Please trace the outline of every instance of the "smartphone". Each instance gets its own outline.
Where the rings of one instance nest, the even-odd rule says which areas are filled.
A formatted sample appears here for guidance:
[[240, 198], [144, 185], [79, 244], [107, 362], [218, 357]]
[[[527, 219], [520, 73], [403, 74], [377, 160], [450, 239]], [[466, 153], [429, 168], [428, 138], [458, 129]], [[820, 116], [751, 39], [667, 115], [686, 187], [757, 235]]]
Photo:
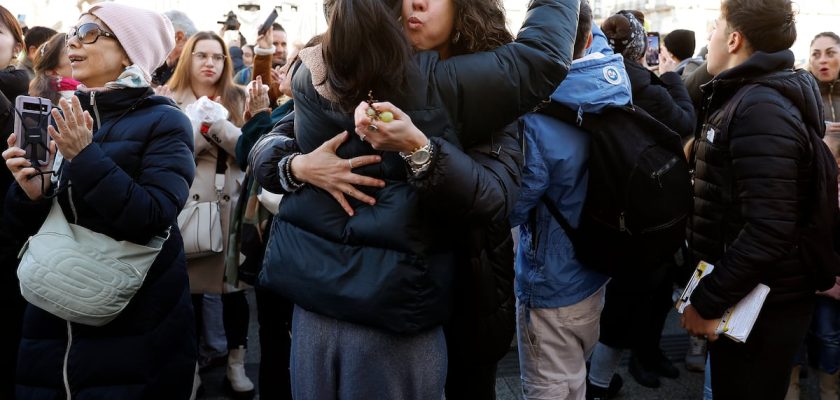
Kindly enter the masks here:
[[17, 137], [16, 145], [26, 151], [26, 157], [31, 161], [33, 165], [47, 165], [49, 161], [49, 137], [47, 128], [51, 122], [51, 116], [50, 112], [52, 107], [51, 101], [45, 98], [26, 96], [21, 95], [16, 97], [15, 105], [16, 109], [15, 116], [15, 125], [14, 130]]
[[660, 36], [658, 32], [647, 32], [647, 41], [648, 46], [645, 55], [648, 66], [659, 66], [660, 44]]
[[258, 36], [264, 35], [272, 25], [275, 21], [278, 16], [278, 13], [275, 7], [272, 11], [260, 27], [258, 31]]

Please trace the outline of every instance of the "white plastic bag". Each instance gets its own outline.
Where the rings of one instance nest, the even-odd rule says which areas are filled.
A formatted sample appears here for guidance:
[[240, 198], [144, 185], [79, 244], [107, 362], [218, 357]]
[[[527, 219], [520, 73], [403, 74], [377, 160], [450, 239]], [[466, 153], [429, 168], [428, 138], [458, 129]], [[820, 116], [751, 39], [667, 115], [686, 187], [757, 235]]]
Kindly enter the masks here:
[[195, 102], [189, 105], [185, 108], [184, 112], [190, 119], [194, 127], [199, 127], [202, 123], [211, 124], [216, 121], [227, 119], [229, 112], [225, 107], [218, 103], [209, 99], [207, 96], [203, 96]]

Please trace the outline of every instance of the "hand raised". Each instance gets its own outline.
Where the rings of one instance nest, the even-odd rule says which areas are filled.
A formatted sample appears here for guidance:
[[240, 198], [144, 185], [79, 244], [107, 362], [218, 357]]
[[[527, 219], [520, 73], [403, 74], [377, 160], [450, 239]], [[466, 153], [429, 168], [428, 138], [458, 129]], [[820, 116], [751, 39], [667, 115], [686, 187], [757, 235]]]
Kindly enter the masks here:
[[59, 106], [64, 113], [63, 117], [54, 107], [52, 110], [52, 116], [56, 123], [57, 129], [51, 126], [47, 127], [50, 135], [56, 143], [64, 158], [69, 161], [76, 157], [84, 148], [92, 142], [92, 135], [93, 119], [87, 111], [83, 111], [77, 97], [73, 96], [70, 102], [62, 98], [59, 102]]

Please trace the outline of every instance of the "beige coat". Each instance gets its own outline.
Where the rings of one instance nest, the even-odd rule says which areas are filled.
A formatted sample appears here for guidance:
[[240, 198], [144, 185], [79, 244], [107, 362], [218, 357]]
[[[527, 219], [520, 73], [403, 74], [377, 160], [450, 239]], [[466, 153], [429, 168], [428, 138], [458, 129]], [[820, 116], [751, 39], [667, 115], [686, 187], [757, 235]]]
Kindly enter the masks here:
[[[228, 155], [224, 186], [220, 203], [224, 245], [224, 251], [217, 255], [188, 260], [187, 264], [191, 293], [222, 293], [225, 271], [225, 254], [227, 250], [230, 229], [231, 213], [237, 201], [244, 175], [235, 159], [235, 146], [241, 134], [241, 129], [227, 120], [215, 122], [210, 128], [208, 134]], [[194, 137], [196, 168], [196, 174], [190, 190], [189, 201], [215, 198], [215, 178], [217, 154], [217, 146], [211, 144], [202, 135], [198, 129], [194, 129]], [[191, 90], [174, 93], [173, 98], [182, 110], [197, 100]], [[229, 112], [241, 112], [241, 110], [229, 110]]]

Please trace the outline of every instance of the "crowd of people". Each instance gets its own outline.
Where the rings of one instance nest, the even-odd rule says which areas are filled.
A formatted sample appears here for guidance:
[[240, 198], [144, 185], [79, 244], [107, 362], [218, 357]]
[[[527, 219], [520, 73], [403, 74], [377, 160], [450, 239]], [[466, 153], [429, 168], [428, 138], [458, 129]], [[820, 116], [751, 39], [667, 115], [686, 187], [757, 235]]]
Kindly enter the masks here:
[[[721, 12], [703, 47], [697, 50], [694, 32], [680, 29], [662, 35], [661, 48], [650, 49], [643, 12], [623, 9], [598, 24], [587, 0], [532, 0], [516, 37], [507, 30], [504, 9], [499, 0], [326, 0], [327, 31], [290, 49], [283, 26], [274, 22], [249, 45], [241, 33], [198, 31], [187, 13], [174, 10], [163, 13], [112, 2], [96, 3], [64, 33], [45, 27], [21, 27], [9, 9], [0, 5], [0, 120], [5, 168], [0, 169], [0, 254], [10, 339], [3, 343], [0, 399], [196, 399], [202, 396], [201, 370], [225, 364], [224, 388], [235, 398], [294, 399], [495, 399], [498, 361], [516, 344], [524, 399], [607, 399], [617, 397], [624, 383], [616, 370], [629, 349], [628, 373], [642, 386], [656, 388], [681, 372], [659, 347], [665, 321], [700, 260], [716, 266], [695, 288], [680, 320], [691, 338], [685, 368], [705, 373], [704, 399], [799, 399], [801, 371], [812, 367], [818, 376], [821, 400], [838, 400], [840, 364], [840, 246], [837, 167], [840, 163], [840, 36], [828, 31], [814, 37], [806, 69], [794, 69], [795, 14], [790, 0], [721, 0]], [[617, 124], [615, 109], [652, 122], [685, 151], [649, 176], [664, 190], [683, 164], [691, 172], [675, 178], [690, 186], [682, 216], [668, 225], [686, 228], [667, 240], [682, 244], [644, 261], [623, 258], [620, 266], [637, 272], [613, 275], [617, 265], [593, 265], [581, 249], [579, 227], [600, 214], [588, 200], [591, 188], [620, 182], [594, 182], [595, 125]], [[26, 302], [15, 274], [31, 239], [57, 211], [73, 224], [123, 242], [145, 244], [157, 236], [167, 238], [129, 303], [114, 320], [98, 327], [70, 320]], [[45, 165], [32, 159], [31, 127], [20, 138], [18, 96], [41, 98], [51, 105]], [[723, 315], [760, 283], [771, 289], [746, 341], [738, 342], [717, 328]], [[255, 291], [260, 346], [258, 384], [244, 370], [249, 334], [248, 290]], [[618, 219], [602, 223], [633, 237], [633, 215]], [[603, 252], [622, 251], [612, 236], [596, 244]], [[546, 110], [565, 109], [569, 119]]]

